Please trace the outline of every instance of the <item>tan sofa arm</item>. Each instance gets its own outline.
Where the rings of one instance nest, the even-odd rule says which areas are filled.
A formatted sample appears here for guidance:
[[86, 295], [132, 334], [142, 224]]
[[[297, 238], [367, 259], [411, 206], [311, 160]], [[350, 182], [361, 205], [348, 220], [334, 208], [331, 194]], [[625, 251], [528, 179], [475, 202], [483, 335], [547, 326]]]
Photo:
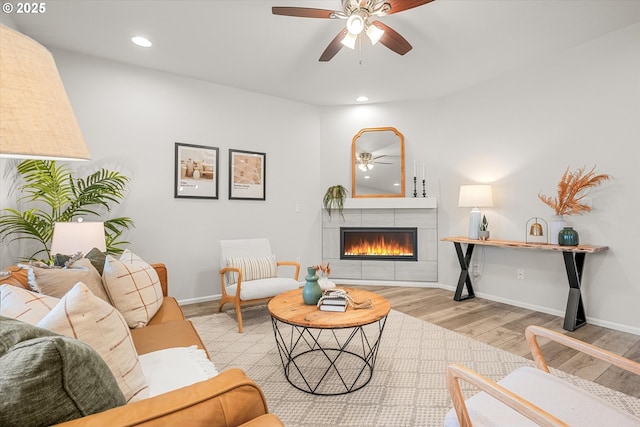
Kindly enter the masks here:
[[229, 369], [208, 380], [151, 398], [129, 404], [100, 413], [57, 425], [66, 427], [95, 426], [123, 427], [128, 426], [156, 426], [225, 427], [238, 426], [268, 413], [266, 401], [260, 388], [239, 369]]

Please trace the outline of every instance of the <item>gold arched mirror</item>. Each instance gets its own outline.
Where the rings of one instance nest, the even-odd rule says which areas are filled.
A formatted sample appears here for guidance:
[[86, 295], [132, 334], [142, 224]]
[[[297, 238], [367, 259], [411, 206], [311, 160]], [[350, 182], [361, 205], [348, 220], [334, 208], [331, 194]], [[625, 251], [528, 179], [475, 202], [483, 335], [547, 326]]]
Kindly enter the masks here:
[[380, 128], [366, 128], [359, 131], [352, 140], [352, 197], [370, 198], [377, 197], [405, 197], [405, 189], [404, 136], [394, 127], [382, 127]]

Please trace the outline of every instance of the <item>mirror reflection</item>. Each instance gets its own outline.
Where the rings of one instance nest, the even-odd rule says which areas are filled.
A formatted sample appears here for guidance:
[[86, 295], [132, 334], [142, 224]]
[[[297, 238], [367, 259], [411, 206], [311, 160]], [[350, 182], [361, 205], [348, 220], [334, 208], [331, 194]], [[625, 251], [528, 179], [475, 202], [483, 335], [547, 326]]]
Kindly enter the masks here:
[[380, 128], [366, 128], [359, 131], [354, 137], [352, 143], [352, 197], [405, 197], [404, 164], [404, 136], [393, 127], [382, 127]]

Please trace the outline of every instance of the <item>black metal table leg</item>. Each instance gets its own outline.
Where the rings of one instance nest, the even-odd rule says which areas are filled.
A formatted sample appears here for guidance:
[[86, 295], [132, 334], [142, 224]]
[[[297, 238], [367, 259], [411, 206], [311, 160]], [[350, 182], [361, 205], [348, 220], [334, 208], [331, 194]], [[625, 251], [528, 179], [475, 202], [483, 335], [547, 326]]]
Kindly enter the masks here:
[[563, 327], [566, 331], [573, 331], [586, 324], [586, 317], [580, 289], [585, 257], [585, 253], [563, 252], [563, 256], [570, 288], [568, 298]]
[[[475, 245], [470, 243], [467, 246], [466, 253], [463, 254], [461, 243], [455, 241], [454, 244], [461, 269], [460, 275], [454, 296], [454, 301], [460, 301], [472, 298], [476, 297], [475, 296], [469, 272], [469, 267], [473, 251]], [[467, 295], [463, 297], [462, 293], [466, 283]]]

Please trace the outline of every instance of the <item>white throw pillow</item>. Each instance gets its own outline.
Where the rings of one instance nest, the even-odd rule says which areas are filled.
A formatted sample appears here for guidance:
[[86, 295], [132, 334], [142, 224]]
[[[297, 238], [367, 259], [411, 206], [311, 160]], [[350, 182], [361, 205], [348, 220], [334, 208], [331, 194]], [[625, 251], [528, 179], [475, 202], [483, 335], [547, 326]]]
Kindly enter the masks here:
[[103, 359], [109, 367], [125, 397], [128, 402], [136, 401], [148, 397], [148, 388], [129, 329], [123, 316], [111, 305], [93, 295], [89, 289], [82, 283], [77, 283], [59, 302], [36, 326], [83, 341], [92, 347]]
[[131, 328], [144, 327], [156, 313], [162, 304], [163, 300], [163, 294], [159, 278], [154, 268], [136, 255], [126, 249], [118, 260], [108, 254], [102, 276], [105, 289], [112, 303], [122, 314]]
[[57, 298], [45, 295], [27, 290], [21, 287], [6, 284], [0, 286], [0, 315], [16, 319], [30, 324], [35, 325], [51, 311], [60, 300]]
[[[238, 268], [242, 271], [243, 281], [247, 281], [277, 277], [277, 267], [275, 255], [270, 256], [251, 258], [231, 257], [227, 258], [226, 262], [228, 267], [234, 267]], [[232, 273], [227, 276], [228, 285], [236, 283], [238, 274], [236, 273]]]

